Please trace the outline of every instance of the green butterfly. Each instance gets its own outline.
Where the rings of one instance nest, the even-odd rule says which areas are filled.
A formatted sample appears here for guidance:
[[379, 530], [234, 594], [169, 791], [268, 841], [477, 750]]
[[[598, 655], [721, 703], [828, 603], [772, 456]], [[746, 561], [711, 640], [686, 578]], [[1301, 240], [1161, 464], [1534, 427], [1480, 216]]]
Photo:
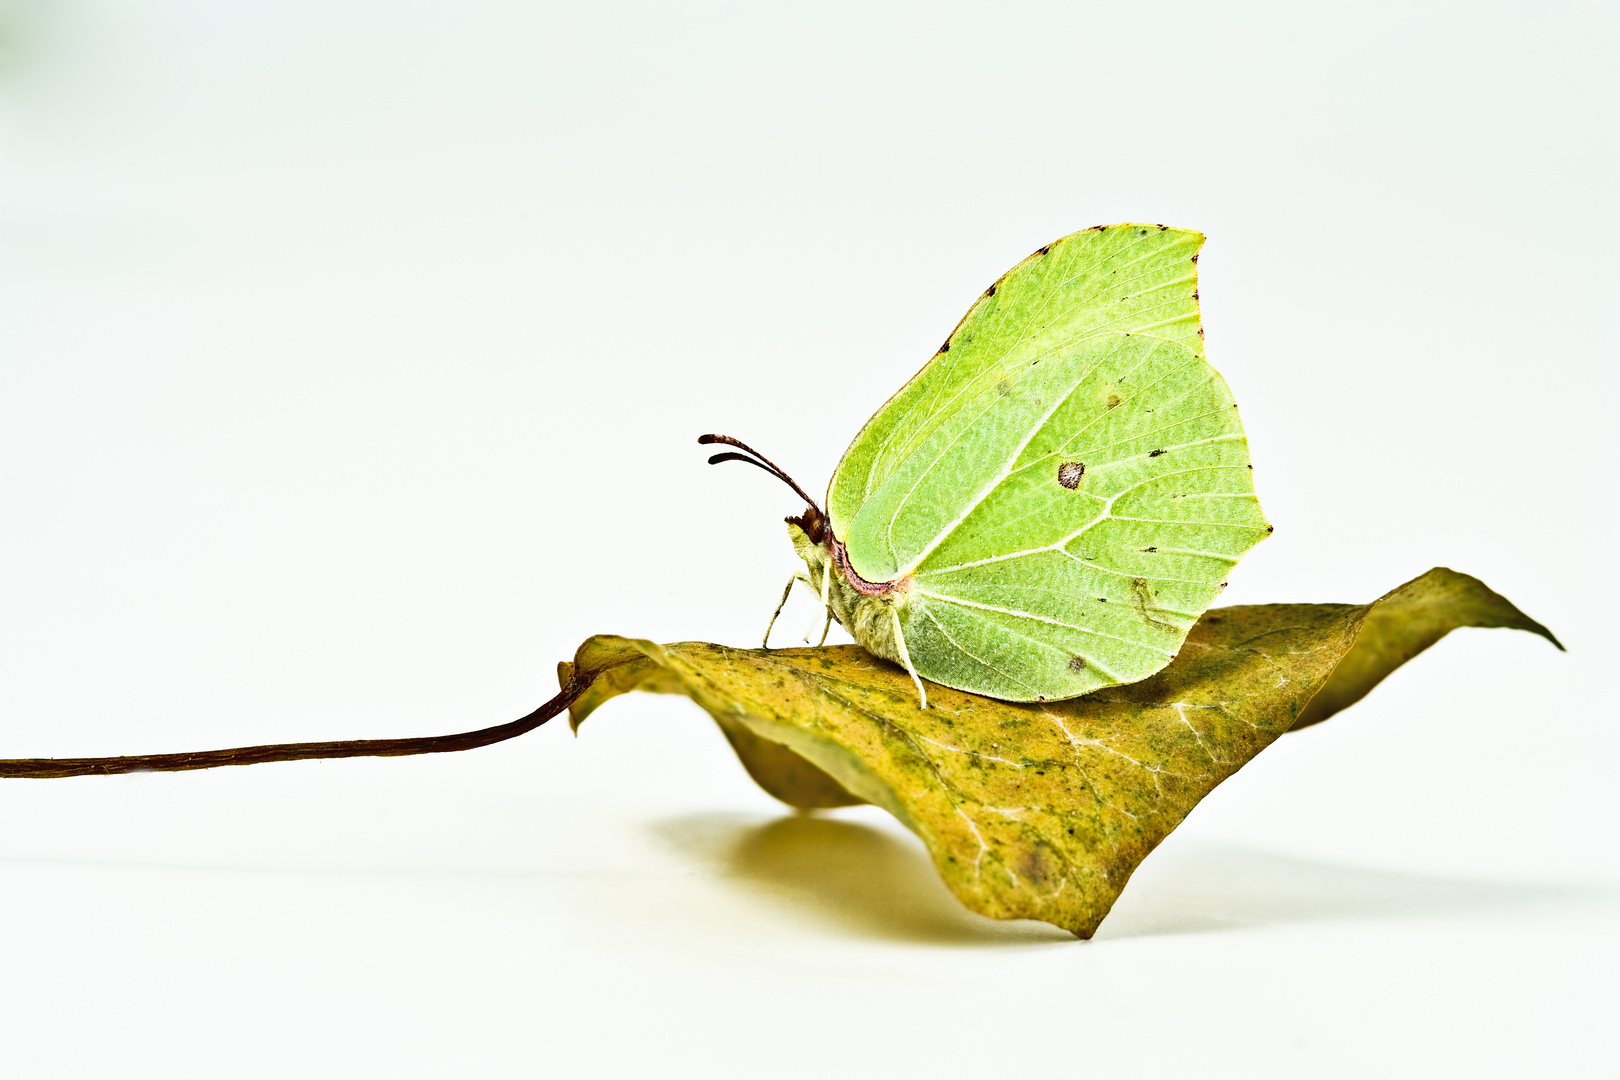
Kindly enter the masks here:
[[787, 482], [809, 504], [802, 515], [788, 518], [790, 536], [819, 600], [862, 646], [910, 671], [926, 709], [924, 680], [1008, 701], [1059, 700], [1147, 678], [1169, 663], [1240, 557], [1270, 532], [1254, 491], [1246, 439], [1228, 386], [1204, 358], [1195, 266], [1204, 237], [1196, 232], [1135, 223], [1087, 228], [1039, 249], [984, 291], [933, 358], [869, 420], [845, 453], [830, 482], [825, 512], [783, 471], [735, 438], [707, 434], [698, 441], [738, 447], [709, 461], [747, 460]]

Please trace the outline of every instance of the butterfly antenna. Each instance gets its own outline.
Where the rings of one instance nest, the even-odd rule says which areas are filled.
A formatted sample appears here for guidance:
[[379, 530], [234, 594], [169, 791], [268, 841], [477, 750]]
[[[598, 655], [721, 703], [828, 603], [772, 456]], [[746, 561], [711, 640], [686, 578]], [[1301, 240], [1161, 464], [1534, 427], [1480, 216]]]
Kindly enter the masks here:
[[707, 460], [710, 465], [727, 461], [743, 461], [754, 465], [772, 474], [790, 487], [811, 507], [820, 512], [818, 504], [784, 471], [751, 447], [737, 439], [729, 436], [714, 434], [706, 434], [699, 437], [698, 442], [703, 445], [722, 444], [737, 447], [745, 453], [726, 452], [713, 455]]

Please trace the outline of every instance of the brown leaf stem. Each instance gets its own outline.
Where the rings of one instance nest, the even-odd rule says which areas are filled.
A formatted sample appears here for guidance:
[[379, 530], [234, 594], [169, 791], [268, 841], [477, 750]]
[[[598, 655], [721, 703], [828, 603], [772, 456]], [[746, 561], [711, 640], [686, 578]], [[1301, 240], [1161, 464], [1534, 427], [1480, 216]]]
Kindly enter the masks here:
[[249, 765], [275, 762], [368, 756], [387, 757], [463, 751], [497, 743], [527, 733], [566, 710], [594, 680], [596, 671], [569, 681], [557, 695], [526, 716], [504, 724], [456, 734], [406, 738], [349, 740], [258, 745], [209, 751], [88, 758], [40, 758], [0, 760], [0, 777], [43, 779], [153, 771], [183, 771], [234, 765]]

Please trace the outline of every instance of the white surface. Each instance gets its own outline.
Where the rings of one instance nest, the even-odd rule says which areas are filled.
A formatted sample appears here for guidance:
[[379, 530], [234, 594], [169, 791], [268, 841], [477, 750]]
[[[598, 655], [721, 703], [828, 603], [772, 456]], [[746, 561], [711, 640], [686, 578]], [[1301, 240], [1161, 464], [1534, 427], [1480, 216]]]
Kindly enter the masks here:
[[705, 717], [674, 698], [615, 702], [573, 740], [560, 726], [469, 755], [0, 785], [0, 1052], [6, 1077], [784, 1075], [1594, 1075], [1613, 1067], [1620, 902], [1612, 558], [1617, 22], [1612, 5], [634, 6], [5, 2], [0, 9], [0, 754], [68, 756], [462, 730], [521, 715], [553, 692], [553, 665], [593, 631], [752, 644], [793, 562], [778, 519], [798, 508], [760, 472], [705, 468], [695, 434], [723, 430], [753, 442], [815, 490], [863, 419], [924, 360], [982, 287], [1038, 245], [1085, 225], [1136, 218], [1199, 228], [1208, 352], [1241, 401], [1273, 536], [1234, 573], [1228, 601], [1366, 600], [1438, 563], [1476, 574], [1561, 634], [1569, 655], [1512, 632], [1459, 631], [1342, 717], [1278, 743], [1211, 798], [1147, 861], [1094, 942], [966, 916], [942, 890], [912, 839], [872, 809], [795, 819], [752, 788]]

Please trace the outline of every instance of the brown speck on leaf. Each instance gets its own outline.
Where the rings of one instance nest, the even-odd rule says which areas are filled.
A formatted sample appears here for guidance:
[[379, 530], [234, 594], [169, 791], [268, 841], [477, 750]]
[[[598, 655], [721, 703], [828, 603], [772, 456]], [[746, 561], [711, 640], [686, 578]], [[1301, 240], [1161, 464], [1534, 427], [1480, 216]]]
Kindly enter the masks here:
[[1121, 398], [1116, 394], [1110, 394], [1107, 399], [1106, 406], [1109, 410], [1118, 407], [1121, 403]]
[[1048, 253], [1050, 249], [1050, 245], [1046, 245], [1039, 249], [1036, 254], [1040, 256], [1044, 256]]
[[1096, 600], [1101, 603], [1106, 603], [1108, 602], [1107, 598], [1100, 597]]
[[1205, 335], [1204, 328], [1200, 326], [1197, 331], [1198, 336], [1202, 339]]
[[1156, 449], [1149, 452], [1147, 456], [1151, 458], [1155, 458], [1166, 453], [1167, 451], [1163, 449]]
[[1085, 467], [1083, 463], [1077, 462], [1064, 462], [1059, 465], [1057, 478], [1060, 485], [1071, 490], [1077, 489], [1084, 474]]
[[996, 285], [994, 284], [988, 287], [984, 294], [985, 297], [993, 297], [996, 292]]
[[1199, 256], [1196, 252], [1191, 258], [1191, 261], [1195, 263], [1198, 261]]
[[1156, 226], [1161, 232], [1167, 230], [1168, 226], [1163, 224], [1159, 224]]
[[1199, 300], [1199, 292], [1195, 290], [1192, 294], [1192, 298], [1195, 300]]
[[949, 351], [951, 342], [947, 339], [938, 350], [939, 353], [945, 353]]
[[1267, 535], [1273, 534], [1276, 528], [1272, 525], [1268, 524], [1267, 529]]
[[1157, 549], [1156, 546], [1151, 546], [1140, 550], [1144, 553], [1156, 553]]
[[1075, 654], [1068, 663], [1067, 668], [1072, 672], [1078, 673], [1083, 671], [1086, 666], [1086, 660], [1081, 656]]
[[1246, 468], [1252, 471], [1253, 468], [1252, 463], [1246, 465]]

